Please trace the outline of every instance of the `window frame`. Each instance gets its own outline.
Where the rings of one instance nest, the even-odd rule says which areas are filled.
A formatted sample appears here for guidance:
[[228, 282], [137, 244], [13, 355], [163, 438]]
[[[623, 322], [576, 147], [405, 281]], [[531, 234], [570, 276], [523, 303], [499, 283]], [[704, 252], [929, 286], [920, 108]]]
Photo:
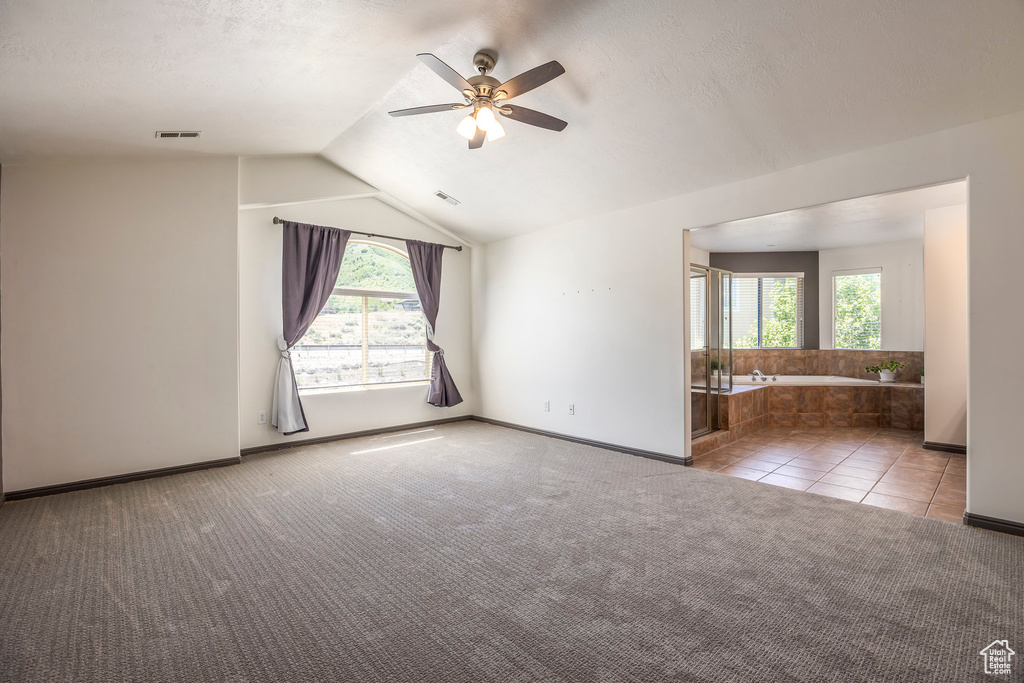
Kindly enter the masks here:
[[[758, 279], [757, 292], [758, 343], [757, 347], [743, 348], [735, 346], [732, 336], [735, 332], [734, 325], [729, 340], [731, 350], [803, 350], [805, 346], [805, 322], [806, 314], [805, 301], [805, 272], [754, 272], [744, 273], [736, 272], [731, 275], [730, 288], [740, 279]], [[764, 346], [762, 342], [764, 285], [764, 278], [782, 279], [787, 278], [796, 278], [798, 283], [796, 346]], [[736, 299], [730, 291], [734, 320], [736, 308]]]
[[[424, 356], [426, 377], [421, 379], [401, 380], [386, 382], [367, 382], [368, 368], [367, 361], [369, 348], [368, 337], [369, 332], [366, 322], [368, 315], [368, 299], [394, 299], [398, 300], [419, 299], [417, 291], [380, 290], [352, 287], [334, 286], [330, 296], [361, 297], [363, 321], [361, 338], [363, 353], [361, 381], [357, 383], [323, 386], [297, 387], [299, 393], [314, 392], [318, 393], [337, 392], [426, 384], [430, 382], [433, 354], [426, 345], [426, 326], [424, 330]], [[358, 244], [385, 249], [401, 256], [409, 261], [408, 253], [391, 245], [369, 240], [349, 240], [348, 245]], [[300, 341], [292, 349], [303, 346]], [[420, 304], [420, 314], [424, 315]]]
[[[883, 300], [883, 267], [874, 267], [850, 269], [840, 269], [831, 271], [831, 284], [832, 288], [831, 297], [831, 322], [832, 350], [869, 351], [884, 350], [884, 308], [882, 304]], [[836, 294], [836, 280], [837, 276], [867, 275], [865, 274], [879, 274], [879, 314], [878, 318], [879, 328], [879, 349], [863, 349], [840, 347], [836, 345], [836, 317], [837, 313]]]

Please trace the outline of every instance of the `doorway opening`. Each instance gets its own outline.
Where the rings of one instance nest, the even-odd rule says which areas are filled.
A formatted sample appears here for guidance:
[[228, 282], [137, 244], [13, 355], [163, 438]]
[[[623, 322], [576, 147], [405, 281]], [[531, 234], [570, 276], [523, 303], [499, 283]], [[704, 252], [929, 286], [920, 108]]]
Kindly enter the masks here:
[[[865, 197], [708, 226], [690, 231], [692, 452], [697, 468], [951, 521], [961, 521], [966, 501], [967, 328], [967, 180]], [[730, 284], [722, 290], [714, 278]]]

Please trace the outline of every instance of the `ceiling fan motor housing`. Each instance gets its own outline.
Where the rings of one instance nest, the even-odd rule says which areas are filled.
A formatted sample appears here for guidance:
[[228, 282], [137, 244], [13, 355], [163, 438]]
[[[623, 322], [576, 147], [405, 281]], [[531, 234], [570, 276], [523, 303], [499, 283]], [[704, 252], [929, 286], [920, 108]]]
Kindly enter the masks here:
[[475, 88], [477, 96], [484, 98], [493, 98], [495, 93], [501, 82], [492, 77], [484, 75], [477, 75], [466, 80]]
[[477, 70], [483, 75], [485, 75], [494, 69], [497, 59], [495, 55], [484, 51], [478, 51], [474, 57], [474, 64]]

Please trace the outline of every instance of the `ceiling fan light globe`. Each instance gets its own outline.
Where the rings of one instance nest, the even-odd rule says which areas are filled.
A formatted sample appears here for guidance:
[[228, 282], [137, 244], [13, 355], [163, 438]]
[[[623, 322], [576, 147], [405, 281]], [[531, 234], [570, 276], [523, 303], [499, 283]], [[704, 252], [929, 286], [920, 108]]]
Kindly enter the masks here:
[[492, 142], [505, 136], [505, 131], [499, 122], [495, 120], [486, 132], [487, 133], [486, 138], [487, 142]]
[[497, 122], [493, 110], [488, 106], [482, 106], [476, 114], [476, 125], [482, 130], [488, 133]]
[[461, 121], [457, 128], [457, 132], [463, 137], [471, 141], [475, 135], [477, 126], [477, 122], [471, 114]]

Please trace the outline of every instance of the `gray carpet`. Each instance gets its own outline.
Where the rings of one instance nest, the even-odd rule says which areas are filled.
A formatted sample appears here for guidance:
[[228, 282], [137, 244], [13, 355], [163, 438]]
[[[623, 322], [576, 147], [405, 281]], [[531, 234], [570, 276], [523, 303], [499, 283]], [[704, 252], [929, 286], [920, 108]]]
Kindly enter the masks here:
[[[1024, 539], [751, 482], [472, 422], [462, 422], [418, 434], [367, 438], [249, 457], [237, 466], [6, 504], [0, 513], [0, 681], [190, 681], [401, 681], [457, 683], [483, 681], [997, 681], [983, 674], [979, 650], [998, 637], [1024, 655]], [[423, 439], [435, 440], [389, 449], [354, 453]], [[1023, 666], [1015, 660], [1013, 678], [1021, 681]]]

